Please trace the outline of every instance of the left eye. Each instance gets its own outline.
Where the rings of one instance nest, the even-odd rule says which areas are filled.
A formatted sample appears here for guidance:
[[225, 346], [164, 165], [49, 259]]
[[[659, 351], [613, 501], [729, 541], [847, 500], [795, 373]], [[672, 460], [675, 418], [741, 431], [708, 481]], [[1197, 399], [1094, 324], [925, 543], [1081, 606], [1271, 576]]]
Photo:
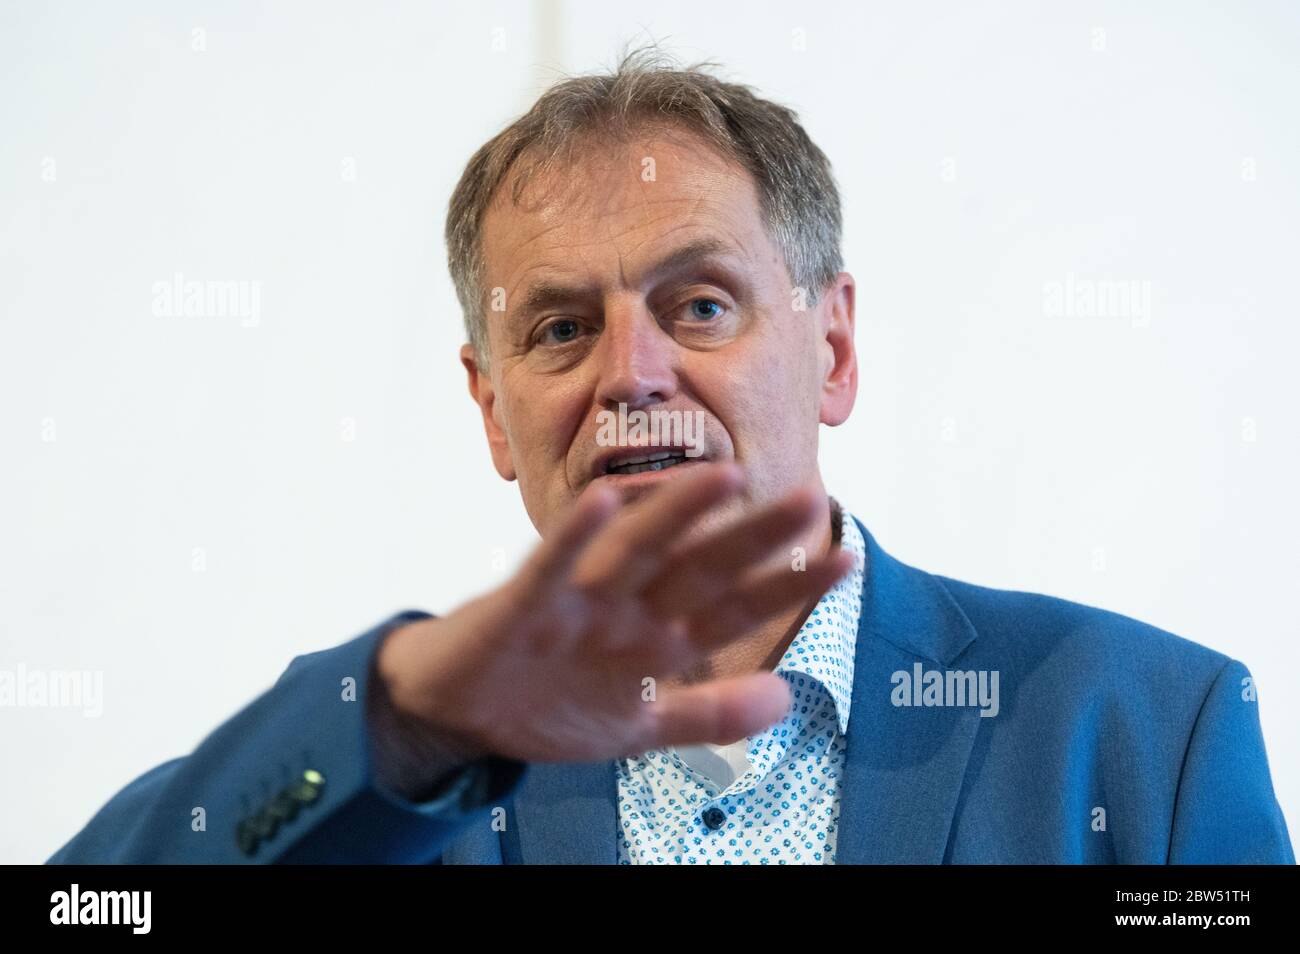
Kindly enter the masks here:
[[702, 298], [693, 300], [689, 303], [688, 310], [692, 318], [708, 321], [718, 317], [723, 310], [721, 304], [711, 299]]

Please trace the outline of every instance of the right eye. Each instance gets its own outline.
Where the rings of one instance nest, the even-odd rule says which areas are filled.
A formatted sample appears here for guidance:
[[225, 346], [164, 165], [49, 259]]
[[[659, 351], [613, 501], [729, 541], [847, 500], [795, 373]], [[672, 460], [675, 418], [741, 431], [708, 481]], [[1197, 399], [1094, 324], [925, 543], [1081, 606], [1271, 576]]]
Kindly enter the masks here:
[[569, 318], [561, 318], [548, 323], [539, 330], [536, 340], [538, 344], [564, 344], [569, 343], [576, 339], [582, 327], [576, 320]]

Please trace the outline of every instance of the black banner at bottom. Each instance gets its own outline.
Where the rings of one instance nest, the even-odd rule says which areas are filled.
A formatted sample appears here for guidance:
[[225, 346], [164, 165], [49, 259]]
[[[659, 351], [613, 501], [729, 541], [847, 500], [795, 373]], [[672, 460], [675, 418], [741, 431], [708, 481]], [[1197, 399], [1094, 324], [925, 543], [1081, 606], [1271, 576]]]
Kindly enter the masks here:
[[1296, 867], [849, 867], [812, 869], [658, 872], [579, 867], [370, 867], [35, 866], [3, 868], [0, 909], [5, 937], [72, 934], [84, 942], [119, 939], [329, 941], [384, 938], [396, 930], [436, 940], [435, 930], [481, 930], [485, 940], [516, 933], [532, 938], [557, 937], [610, 920], [618, 931], [658, 932], [683, 922], [713, 924], [727, 937], [777, 925], [870, 931], [912, 924], [927, 937], [950, 933], [988, 938], [1107, 932], [1184, 937], [1194, 933], [1224, 941], [1291, 927], [1300, 875]]

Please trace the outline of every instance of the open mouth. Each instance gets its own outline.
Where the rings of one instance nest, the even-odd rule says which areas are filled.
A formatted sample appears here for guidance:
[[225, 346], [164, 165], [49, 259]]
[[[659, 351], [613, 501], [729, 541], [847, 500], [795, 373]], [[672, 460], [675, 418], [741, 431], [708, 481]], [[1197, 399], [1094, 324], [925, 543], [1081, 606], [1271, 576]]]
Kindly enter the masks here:
[[606, 475], [628, 475], [661, 470], [683, 463], [688, 459], [683, 449], [673, 451], [662, 451], [642, 456], [627, 457], [607, 463], [605, 471]]

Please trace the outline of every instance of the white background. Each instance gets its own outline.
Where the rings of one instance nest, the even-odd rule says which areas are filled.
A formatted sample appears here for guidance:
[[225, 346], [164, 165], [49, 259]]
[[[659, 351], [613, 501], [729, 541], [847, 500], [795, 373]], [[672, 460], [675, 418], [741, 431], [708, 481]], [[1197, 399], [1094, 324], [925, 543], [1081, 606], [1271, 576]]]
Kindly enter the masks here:
[[[931, 571], [986, 585], [1050, 593], [1129, 614], [1243, 660], [1255, 673], [1274, 782], [1293, 833], [1300, 825], [1300, 652], [1294, 606], [1297, 533], [1297, 262], [1300, 258], [1300, 15], [1290, 3], [775, 3], [640, 3], [0, 3], [0, 668], [103, 670], [103, 716], [58, 709], [0, 708], [0, 861], [43, 861], [116, 791], [157, 762], [190, 751], [205, 734], [273, 682], [293, 655], [338, 644], [403, 607], [445, 611], [500, 579], [537, 539], [513, 486], [496, 477], [455, 353], [463, 334], [440, 239], [446, 202], [466, 159], [559, 73], [610, 65], [624, 41], [657, 38], [688, 61], [706, 58], [797, 110], [836, 168], [846, 209], [846, 265], [858, 280], [859, 403], [850, 422], [823, 435], [825, 483], [895, 556]], [[154, 315], [154, 282], [185, 279], [262, 282], [260, 321]], [[1150, 320], [1045, 315], [1045, 285], [1080, 280], [1149, 282]]]

